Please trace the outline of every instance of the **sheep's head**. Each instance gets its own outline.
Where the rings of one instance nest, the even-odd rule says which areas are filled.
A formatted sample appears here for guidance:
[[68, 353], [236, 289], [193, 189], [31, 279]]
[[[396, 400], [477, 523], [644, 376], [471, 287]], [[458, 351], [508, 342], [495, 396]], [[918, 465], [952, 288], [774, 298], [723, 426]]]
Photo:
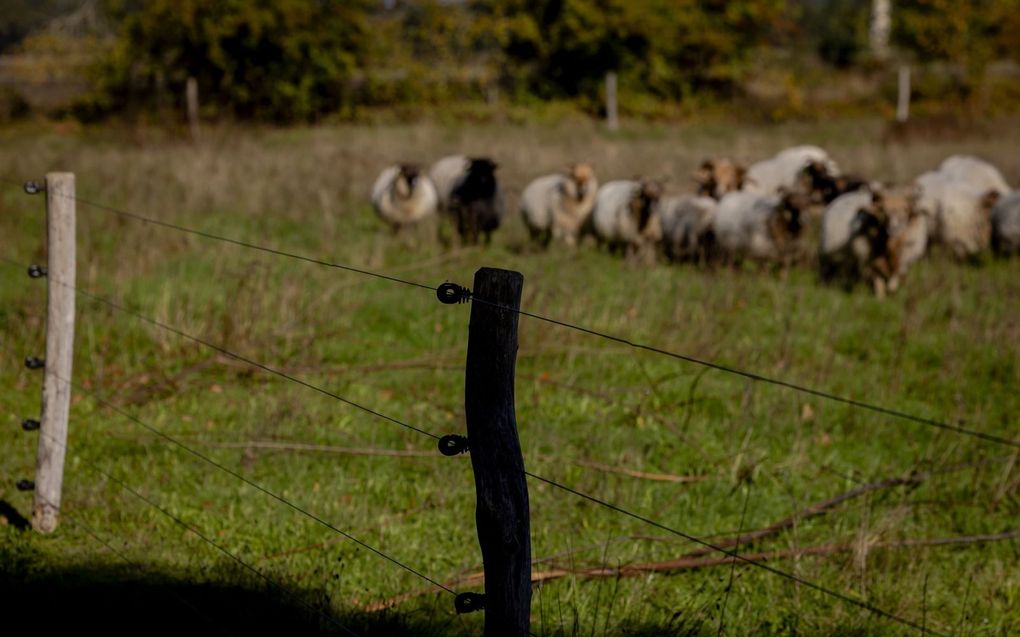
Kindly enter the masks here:
[[911, 187], [879, 187], [873, 190], [871, 208], [874, 214], [884, 219], [887, 226], [893, 231], [905, 225], [919, 214], [917, 209], [918, 195], [915, 189]]
[[1002, 197], [1001, 193], [996, 190], [989, 190], [983, 195], [979, 201], [979, 205], [982, 215], [990, 218], [992, 210]]
[[[869, 204], [860, 208], [853, 219], [851, 226], [852, 243], [856, 256], [874, 281], [891, 281], [897, 272], [901, 249], [897, 248], [892, 240], [892, 231], [893, 219], [903, 219], [905, 224], [913, 203], [909, 191], [902, 189], [893, 189], [888, 191], [875, 191]], [[893, 282], [891, 289], [897, 287]]]
[[575, 164], [570, 166], [567, 173], [568, 177], [575, 185], [574, 191], [574, 195], [578, 201], [582, 200], [590, 193], [595, 182], [594, 172], [591, 166], [585, 163]]
[[399, 195], [405, 198], [410, 197], [421, 174], [421, 170], [419, 166], [415, 164], [401, 164], [399, 167], [399, 174], [396, 183], [396, 188]]
[[775, 221], [778, 225], [776, 229], [787, 239], [796, 240], [803, 231], [803, 210], [807, 209], [811, 204], [810, 198], [802, 193], [787, 190], [781, 187], [779, 191], [780, 198], [776, 208]]
[[799, 175], [799, 189], [810, 197], [811, 203], [828, 203], [835, 199], [841, 192], [837, 178], [830, 174], [828, 166], [823, 161], [812, 160], [803, 167]]
[[727, 193], [741, 189], [745, 183], [746, 171], [744, 167], [727, 159], [709, 160], [704, 161], [698, 169], [693, 173], [693, 177], [698, 186], [698, 195], [719, 199]]
[[657, 181], [646, 179], [641, 179], [637, 190], [630, 203], [630, 211], [640, 232], [644, 233], [649, 226], [649, 222], [655, 214], [662, 192], [662, 187]]
[[472, 190], [481, 193], [488, 195], [495, 193], [497, 189], [495, 172], [498, 166], [494, 161], [488, 158], [470, 158], [467, 170], [467, 180], [472, 184]]

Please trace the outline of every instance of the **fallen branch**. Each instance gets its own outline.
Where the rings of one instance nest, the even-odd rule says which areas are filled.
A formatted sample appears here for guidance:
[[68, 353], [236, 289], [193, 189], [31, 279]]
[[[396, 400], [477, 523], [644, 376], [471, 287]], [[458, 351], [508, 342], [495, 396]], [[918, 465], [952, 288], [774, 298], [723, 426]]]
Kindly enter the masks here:
[[[624, 566], [618, 568], [556, 569], [545, 571], [532, 571], [531, 584], [543, 583], [571, 576], [584, 578], [623, 577], [634, 577], [651, 573], [667, 574], [713, 567], [763, 562], [802, 556], [821, 556], [853, 551], [859, 546], [853, 542], [776, 550], [732, 556], [712, 557], [686, 556], [673, 560]], [[899, 548], [962, 545], [1020, 539], [1020, 529], [1002, 533], [927, 539], [919, 539], [882, 542], [871, 545], [870, 549], [895, 549]], [[374, 612], [388, 609], [414, 598], [438, 590], [431, 588], [398, 595], [363, 607], [365, 611]], [[477, 587], [484, 583], [484, 571], [447, 581], [446, 586], [471, 585]]]
[[[714, 543], [715, 548], [701, 547], [672, 560], [656, 564], [664, 565], [675, 564], [674, 570], [698, 568], [717, 565], [709, 561], [723, 560], [721, 564], [728, 564], [732, 557], [704, 558], [704, 555], [740, 544], [745, 545], [753, 541], [777, 534], [808, 518], [820, 515], [847, 501], [868, 493], [891, 487], [910, 484], [917, 484], [936, 474], [964, 468], [975, 465], [971, 463], [935, 472], [913, 474], [907, 477], [891, 478], [862, 485], [831, 498], [811, 505], [769, 526]], [[431, 592], [434, 588], [430, 588], [402, 594], [364, 607], [368, 611], [376, 611], [386, 609], [418, 596]], [[584, 575], [587, 571], [552, 570], [533, 574], [533, 582], [559, 578], [574, 574]], [[447, 585], [451, 587], [468, 583], [476, 583], [485, 577], [481, 572], [450, 580]], [[540, 558], [532, 561], [532, 564], [548, 560]], [[700, 566], [689, 566], [696, 563]]]
[[[573, 570], [559, 569], [549, 571], [532, 573], [532, 583], [543, 582], [567, 576], [573, 576], [593, 578], [598, 577], [631, 577], [649, 573], [669, 573], [734, 564], [738, 565], [753, 562], [762, 562], [785, 558], [805, 556], [821, 556], [852, 551], [859, 547], [856, 543], [841, 543], [776, 550], [741, 555], [737, 557], [731, 555], [707, 558], [701, 557], [684, 557], [674, 560], [624, 566], [617, 568], [600, 568]], [[889, 549], [917, 547], [960, 545], [993, 542], [1020, 538], [1020, 529], [1002, 533], [927, 539], [916, 539], [882, 542], [870, 545], [869, 549]]]

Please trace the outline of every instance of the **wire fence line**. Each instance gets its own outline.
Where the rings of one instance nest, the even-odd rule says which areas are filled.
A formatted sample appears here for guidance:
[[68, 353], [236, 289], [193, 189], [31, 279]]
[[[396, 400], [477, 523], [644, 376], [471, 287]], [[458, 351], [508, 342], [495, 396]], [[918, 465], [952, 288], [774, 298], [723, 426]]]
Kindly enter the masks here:
[[[85, 395], [98, 404], [111, 410], [180, 449], [285, 505], [293, 510], [344, 537], [354, 543], [446, 592], [456, 596], [456, 592], [440, 582], [428, 576], [416, 569], [368, 544], [324, 519], [260, 484], [255, 482], [157, 428], [147, 423], [94, 392], [71, 380], [55, 375], [57, 379]], [[3, 349], [12, 352], [8, 346], [3, 345]]]
[[[940, 633], [861, 600], [761, 562], [746, 557], [737, 552], [684, 532], [553, 480], [529, 471], [523, 471], [526, 476], [625, 516], [727, 556], [732, 559], [755, 567], [862, 609], [881, 617], [928, 634], [945, 637]], [[293, 503], [186, 445], [74, 382], [58, 377], [60, 381], [68, 384], [99, 404], [112, 410], [147, 430], [233, 477], [283, 503], [361, 546], [446, 592], [456, 595], [455, 591], [437, 580], [432, 578], [361, 541]], [[261, 575], [260, 571], [242, 561], [211, 541], [204, 535], [122, 481], [92, 464], [86, 462], [91, 468], [156, 509], [240, 563], [248, 569]]]
[[923, 634], [929, 634], [944, 637], [949, 636], [880, 608], [868, 602], [834, 590], [762, 562], [751, 559], [737, 552], [676, 529], [639, 514], [633, 512], [604, 500], [531, 472], [525, 471], [526, 476], [610, 510], [727, 556], [736, 561], [760, 568], [765, 571], [865, 610], [875, 615], [919, 631]]
[[[237, 353], [138, 312], [116, 302], [65, 282], [54, 280], [57, 284], [72, 290], [84, 297], [171, 333], [229, 357], [287, 380], [358, 409], [364, 412], [422, 435], [438, 441], [440, 436], [372, 409], [320, 386], [310, 383], [285, 372]], [[1, 255], [0, 260], [19, 268], [22, 264]]]
[[[361, 637], [330, 615], [306, 602], [270, 577], [218, 543], [193, 525], [189, 524], [182, 519], [112, 474], [104, 470], [94, 463], [82, 459], [78, 456], [79, 460], [90, 470], [106, 478], [141, 501], [215, 549], [246, 570], [257, 576], [275, 589], [289, 596], [309, 610], [320, 615], [325, 619], [354, 637]], [[46, 435], [40, 431], [40, 434], [67, 450], [69, 446], [54, 438]]]
[[[656, 521], [532, 472], [526, 471], [524, 475], [623, 515], [723, 554], [735, 560], [761, 569], [873, 613], [879, 616], [912, 628], [919, 629], [925, 634], [939, 634], [869, 603], [771, 566], [745, 557], [738, 553]], [[58, 376], [61, 381], [67, 383], [99, 404], [112, 410], [147, 430], [220, 470], [268, 495], [338, 533], [435, 586], [455, 595], [454, 591], [446, 585], [379, 551], [291, 502], [188, 446], [76, 383]]]
[[[576, 325], [472, 297], [471, 300], [623, 344], [633, 348], [652, 352], [754, 380], [773, 384], [849, 405], [1010, 446], [1020, 447], [1020, 442], [832, 394], [746, 371], [653, 347]], [[879, 608], [864, 600], [836, 591], [793, 574], [745, 557], [735, 552], [539, 475], [525, 471], [526, 476], [611, 510], [748, 564], [858, 607], [878, 616], [928, 634], [941, 635], [926, 627]], [[59, 379], [84, 393], [98, 403], [107, 407], [180, 448], [295, 510], [444, 591], [456, 595], [449, 587], [368, 545], [317, 516], [182, 443], [68, 379]], [[438, 440], [438, 436], [351, 401], [330, 391], [233, 352], [83, 289], [58, 281], [78, 294], [240, 361], [311, 389], [425, 436]], [[328, 262], [186, 228], [111, 208], [76, 198], [80, 202], [118, 214], [184, 232], [278, 255], [439, 292], [437, 288], [356, 268]], [[110, 474], [98, 470], [105, 476], [222, 551], [224, 550], [181, 520]], [[0, 257], [4, 261], [18, 267], [23, 265], [5, 257]], [[261, 575], [256, 568], [240, 563]]]
[[[922, 416], [773, 377], [662, 348], [525, 310], [503, 306], [472, 295], [463, 287], [471, 302], [478, 302], [536, 320], [621, 344], [637, 350], [649, 352], [751, 380], [775, 386], [902, 420], [976, 438], [988, 442], [1020, 448], [1020, 440], [1007, 438], [934, 418]], [[196, 236], [274, 255], [349, 272], [438, 293], [439, 287], [388, 275], [346, 264], [273, 248], [164, 221], [79, 197], [57, 193], [57, 196], [69, 197], [84, 205], [122, 217]], [[24, 183], [4, 177], [5, 182], [20, 186]]]
[[[109, 542], [103, 538], [92, 528], [75, 515], [71, 515], [64, 508], [48, 503], [56, 508], [61, 509], [62, 516], [103, 546], [127, 565], [136, 568], [140, 573], [147, 570], [146, 566], [128, 557], [124, 552], [119, 550]], [[227, 635], [234, 635], [234, 634], [214, 620], [177, 591], [171, 590], [170, 594], [179, 602], [215, 629]]]

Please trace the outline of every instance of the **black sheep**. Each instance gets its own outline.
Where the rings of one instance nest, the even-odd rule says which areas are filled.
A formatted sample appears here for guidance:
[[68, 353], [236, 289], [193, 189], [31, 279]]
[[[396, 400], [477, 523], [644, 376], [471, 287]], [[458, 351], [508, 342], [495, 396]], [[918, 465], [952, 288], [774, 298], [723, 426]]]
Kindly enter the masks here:
[[458, 234], [465, 245], [477, 245], [480, 235], [484, 235], [486, 244], [490, 242], [492, 232], [499, 227], [504, 213], [504, 205], [495, 173], [498, 164], [487, 158], [471, 158], [464, 173], [458, 180], [451, 192], [448, 206], [449, 212], [456, 222]]

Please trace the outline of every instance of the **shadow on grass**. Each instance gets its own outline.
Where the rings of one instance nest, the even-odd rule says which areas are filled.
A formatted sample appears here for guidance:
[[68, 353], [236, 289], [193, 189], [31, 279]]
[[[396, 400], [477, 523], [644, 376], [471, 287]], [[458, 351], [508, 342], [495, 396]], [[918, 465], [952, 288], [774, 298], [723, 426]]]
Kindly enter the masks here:
[[434, 611], [413, 614], [338, 612], [330, 607], [328, 598], [322, 592], [247, 583], [251, 579], [236, 571], [206, 571], [189, 577], [186, 573], [157, 572], [154, 567], [85, 563], [64, 567], [40, 564], [32, 555], [0, 551], [0, 634], [18, 634], [18, 628], [30, 627], [45, 634], [156, 635], [342, 635], [410, 637], [440, 637], [471, 634], [450, 612]]
[[[0, 635], [19, 634], [18, 628], [29, 627], [44, 634], [150, 635], [356, 635], [362, 637], [464, 637], [481, 633], [481, 613], [467, 620], [452, 614], [452, 599], [440, 596], [413, 609], [373, 613], [349, 609], [339, 612], [323, 590], [263, 584], [249, 572], [236, 567], [166, 571], [155, 566], [94, 561], [57, 566], [28, 544], [21, 543], [27, 532], [16, 531], [7, 537], [12, 543], [0, 542]], [[604, 637], [697, 637], [715, 635], [717, 621], [696, 606], [689, 606], [661, 623], [641, 623], [603, 628], [592, 633]], [[543, 637], [572, 637], [585, 633], [577, 622], [545, 631], [533, 615], [532, 632]], [[868, 630], [837, 630], [826, 634], [842, 637], [864, 637]], [[774, 626], [766, 634], [814, 634]]]

